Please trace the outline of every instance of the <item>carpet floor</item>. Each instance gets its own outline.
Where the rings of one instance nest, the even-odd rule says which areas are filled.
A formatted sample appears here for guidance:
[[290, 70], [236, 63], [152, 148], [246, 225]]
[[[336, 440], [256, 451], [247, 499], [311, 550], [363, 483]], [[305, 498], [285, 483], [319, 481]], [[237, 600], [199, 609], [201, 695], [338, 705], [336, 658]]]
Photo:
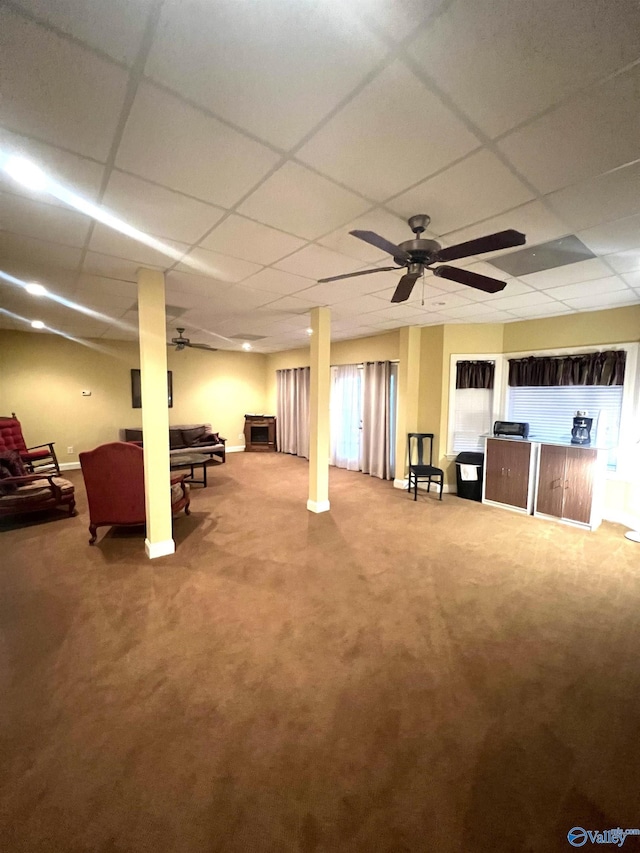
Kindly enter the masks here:
[[[0, 849], [15, 853], [280, 853], [402, 853], [406, 851], [525, 853], [571, 850], [566, 833], [576, 825], [592, 830], [640, 827], [640, 665], [640, 546], [623, 538], [624, 528], [605, 523], [594, 534], [445, 495], [421, 494], [416, 503], [389, 483], [354, 472], [331, 469], [331, 511], [317, 516], [306, 511], [308, 463], [282, 454], [229, 454], [228, 461], [209, 470], [209, 488], [192, 487], [192, 515], [174, 520], [175, 556], [148, 561], [141, 531], [100, 529], [97, 546], [89, 547], [86, 499], [80, 471], [68, 472], [76, 486], [79, 515], [2, 525], [0, 582]], [[637, 849], [640, 839], [629, 838], [624, 848]]]

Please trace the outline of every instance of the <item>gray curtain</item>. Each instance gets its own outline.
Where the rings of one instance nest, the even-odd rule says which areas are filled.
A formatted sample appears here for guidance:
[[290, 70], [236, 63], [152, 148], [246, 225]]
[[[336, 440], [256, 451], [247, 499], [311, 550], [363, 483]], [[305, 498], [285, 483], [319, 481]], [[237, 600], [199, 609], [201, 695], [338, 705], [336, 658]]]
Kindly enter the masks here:
[[364, 364], [363, 388], [362, 439], [362, 472], [388, 480], [393, 478], [391, 455], [392, 428], [391, 421], [392, 414], [389, 410], [391, 363], [387, 361]]
[[277, 451], [294, 454], [305, 458], [309, 458], [309, 424], [310, 402], [310, 367], [276, 370], [277, 376]]

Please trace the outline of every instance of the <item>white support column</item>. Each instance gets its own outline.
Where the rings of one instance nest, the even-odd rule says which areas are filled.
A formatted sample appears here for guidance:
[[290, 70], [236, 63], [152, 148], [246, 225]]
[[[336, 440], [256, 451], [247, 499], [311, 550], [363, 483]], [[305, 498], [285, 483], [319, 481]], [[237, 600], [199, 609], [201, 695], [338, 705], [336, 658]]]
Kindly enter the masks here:
[[175, 553], [175, 545], [172, 535], [169, 456], [169, 423], [167, 389], [167, 365], [165, 291], [164, 273], [142, 268], [138, 270], [138, 298], [143, 438], [146, 514], [146, 530], [145, 551], [150, 559]]
[[328, 491], [330, 443], [329, 432], [330, 378], [330, 312], [328, 308], [318, 307], [311, 310], [311, 327], [313, 331], [311, 338], [310, 414], [309, 483], [309, 498], [307, 502], [307, 509], [316, 513], [327, 512], [330, 508]]
[[418, 431], [418, 411], [420, 367], [421, 332], [420, 327], [400, 327], [400, 337], [398, 379], [398, 396], [395, 468], [394, 488], [407, 489], [407, 433]]

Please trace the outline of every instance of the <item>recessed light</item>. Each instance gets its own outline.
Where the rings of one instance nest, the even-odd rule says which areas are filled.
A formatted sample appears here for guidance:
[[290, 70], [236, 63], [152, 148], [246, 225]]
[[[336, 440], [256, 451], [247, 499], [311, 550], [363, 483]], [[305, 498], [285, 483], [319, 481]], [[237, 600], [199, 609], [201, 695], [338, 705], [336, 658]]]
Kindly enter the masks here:
[[4, 171], [17, 182], [25, 186], [30, 189], [41, 191], [46, 189], [48, 182], [47, 176], [37, 165], [24, 157], [16, 156], [12, 156], [7, 159], [3, 165]]
[[47, 292], [46, 288], [42, 285], [36, 282], [32, 282], [25, 285], [25, 290], [32, 295], [41, 296], [46, 294]]
[[39, 320], [35, 320], [31, 322], [31, 326], [36, 329], [43, 329], [45, 326], [44, 322], [43, 322]]
[[308, 328], [307, 327], [306, 332], [308, 335], [312, 335], [313, 334], [313, 330], [312, 328]]
[[252, 345], [250, 343], [246, 342], [245, 341], [242, 345], [243, 350], [248, 351], [252, 349]]

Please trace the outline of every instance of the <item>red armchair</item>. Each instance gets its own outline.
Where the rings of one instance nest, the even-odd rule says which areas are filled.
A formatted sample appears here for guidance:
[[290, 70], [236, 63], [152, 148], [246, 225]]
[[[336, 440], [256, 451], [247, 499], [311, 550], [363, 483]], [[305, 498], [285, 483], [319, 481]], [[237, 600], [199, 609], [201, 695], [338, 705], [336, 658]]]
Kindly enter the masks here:
[[13, 412], [11, 417], [0, 417], [0, 453], [14, 450], [18, 451], [25, 464], [32, 473], [50, 473], [61, 474], [54, 448], [54, 442], [28, 448], [24, 439], [20, 422]]
[[[86, 488], [89, 507], [90, 522], [89, 529], [91, 536], [89, 544], [95, 544], [98, 526], [138, 526], [146, 524], [143, 458], [143, 451], [141, 447], [131, 443], [121, 442], [111, 442], [100, 446], [91, 451], [81, 452], [79, 457]], [[184, 481], [186, 473], [171, 475], [171, 503], [173, 515], [184, 508], [186, 514], [190, 514], [190, 502], [189, 487]]]

